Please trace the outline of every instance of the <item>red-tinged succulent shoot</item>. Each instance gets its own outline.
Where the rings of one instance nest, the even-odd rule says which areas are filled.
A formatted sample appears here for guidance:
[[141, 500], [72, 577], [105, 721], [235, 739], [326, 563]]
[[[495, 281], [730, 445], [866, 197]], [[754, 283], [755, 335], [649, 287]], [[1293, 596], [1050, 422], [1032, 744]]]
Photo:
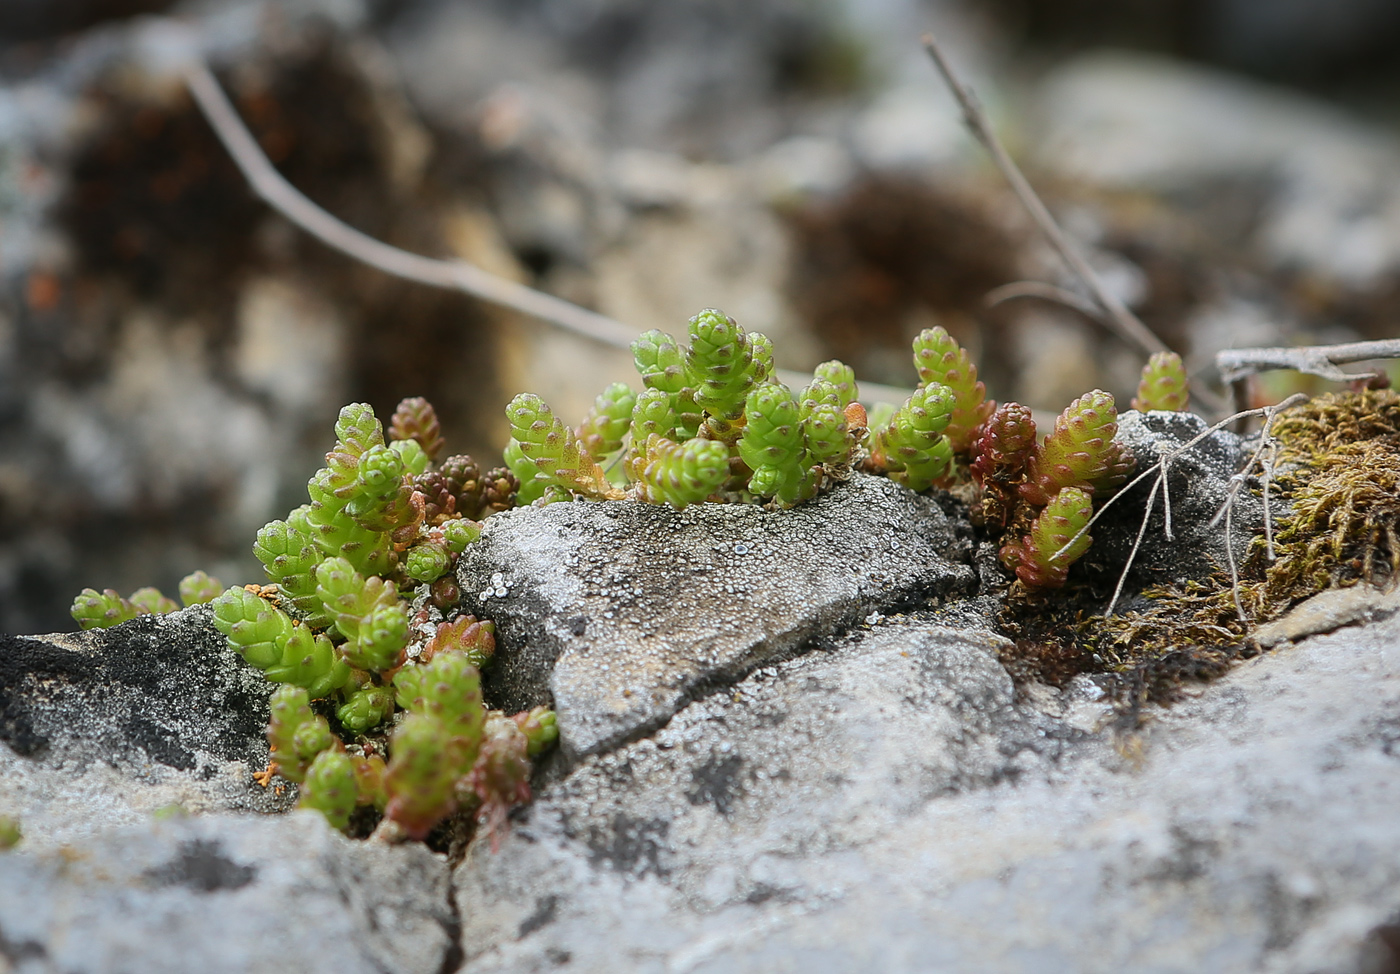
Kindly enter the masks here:
[[79, 624], [82, 629], [107, 628], [135, 618], [142, 613], [136, 606], [112, 589], [106, 589], [100, 593], [91, 588], [85, 588], [75, 599], [71, 609], [71, 615]]
[[364, 754], [354, 757], [353, 769], [358, 805], [371, 805], [382, 811], [388, 800], [383, 781], [386, 765], [382, 757], [377, 754]]
[[517, 723], [499, 712], [492, 712], [486, 722], [476, 762], [459, 786], [479, 803], [476, 813], [477, 824], [493, 837], [493, 847], [497, 843], [508, 812], [513, 805], [530, 801], [529, 777], [531, 766], [529, 755], [529, 739]]
[[529, 711], [517, 713], [511, 718], [526, 736], [528, 756], [533, 759], [556, 742], [559, 736], [555, 712], [543, 706], [539, 706]]
[[317, 754], [334, 746], [335, 740], [325, 719], [311, 712], [307, 692], [303, 688], [287, 685], [278, 688], [271, 696], [268, 735], [273, 757], [282, 776], [293, 783], [300, 783]]
[[434, 409], [424, 397], [404, 398], [398, 405], [392, 417], [389, 432], [390, 439], [398, 441], [415, 440], [430, 461], [436, 460], [444, 445], [439, 421]]
[[973, 444], [971, 474], [981, 491], [981, 509], [985, 523], [1005, 527], [1014, 509], [1017, 489], [1036, 446], [1036, 430], [1030, 409], [1018, 403], [1013, 402], [999, 405], [983, 426]]
[[419, 658], [421, 662], [428, 662], [441, 652], [458, 652], [472, 665], [482, 669], [490, 660], [495, 652], [495, 624], [488, 620], [477, 620], [473, 615], [463, 615], [456, 620], [440, 623], [435, 634], [424, 648]]
[[178, 590], [182, 604], [187, 607], [198, 604], [204, 604], [210, 602], [224, 591], [224, 587], [217, 578], [213, 578], [200, 569], [181, 579], [178, 586]]
[[410, 713], [395, 729], [390, 742], [391, 757], [383, 777], [386, 796], [385, 816], [397, 824], [410, 839], [425, 839], [431, 829], [456, 809], [456, 783], [462, 772], [456, 754], [464, 748], [442, 723], [426, 715]]
[[984, 384], [977, 379], [977, 370], [967, 353], [944, 328], [938, 326], [923, 331], [913, 342], [914, 361], [921, 385], [941, 384], [952, 391], [955, 403], [945, 432], [955, 453], [964, 455], [968, 452], [974, 433], [985, 421], [995, 407], [995, 403], [986, 400]]
[[1092, 541], [1087, 533], [1079, 534], [1088, 524], [1093, 514], [1092, 498], [1088, 491], [1073, 486], [1059, 491], [1032, 523], [1028, 534], [1019, 541], [1004, 546], [1001, 552], [1002, 563], [1014, 571], [1023, 584], [1032, 589], [1058, 588], [1065, 584], [1070, 565], [1086, 552]]
[[1117, 428], [1117, 415], [1113, 396], [1100, 390], [1095, 390], [1074, 401], [1056, 420], [1054, 430], [1036, 450], [1027, 465], [1026, 481], [1020, 488], [1021, 497], [1034, 506], [1045, 506], [1056, 493], [1067, 486], [1087, 488], [1102, 497], [1124, 483], [1134, 468], [1135, 460], [1132, 454], [1114, 441]]
[[412, 478], [412, 488], [424, 496], [424, 524], [437, 525], [452, 517], [456, 513], [457, 498], [448, 479], [439, 471], [429, 471]]
[[589, 412], [576, 431], [578, 441], [591, 457], [600, 462], [620, 451], [631, 421], [634, 406], [637, 396], [624, 382], [612, 384], [598, 396]]
[[1136, 397], [1131, 401], [1131, 408], [1144, 412], [1153, 410], [1184, 411], [1188, 408], [1190, 395], [1188, 377], [1181, 357], [1174, 352], [1157, 352], [1152, 355], [1142, 371]]
[[299, 789], [298, 808], [314, 809], [322, 814], [331, 826], [345, 832], [357, 803], [357, 792], [354, 760], [341, 749], [329, 748], [319, 753], [312, 762]]
[[950, 442], [943, 432], [949, 422], [955, 403], [952, 391], [945, 386], [934, 384], [919, 388], [894, 415], [887, 426], [876, 434], [870, 460], [872, 466], [915, 491], [926, 490], [947, 474], [953, 459]]

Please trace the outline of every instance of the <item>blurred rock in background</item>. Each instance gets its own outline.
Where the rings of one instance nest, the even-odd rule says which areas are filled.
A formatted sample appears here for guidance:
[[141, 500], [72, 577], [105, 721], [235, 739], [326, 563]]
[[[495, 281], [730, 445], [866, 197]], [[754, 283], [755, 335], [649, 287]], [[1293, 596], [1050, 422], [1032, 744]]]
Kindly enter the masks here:
[[1383, 2], [1079, 2], [914, 0], [655, 4], [626, 0], [184, 0], [17, 0], [0, 8], [0, 631], [72, 629], [66, 607], [80, 587], [164, 586], [199, 566], [233, 583], [261, 578], [248, 549], [255, 528], [301, 502], [340, 404], [363, 399], [385, 415], [405, 395], [427, 395], [440, 410], [450, 447], [494, 460], [505, 438], [502, 406], [517, 390], [535, 389], [572, 420], [608, 381], [633, 377], [629, 357], [463, 297], [393, 280], [324, 248], [254, 198], [182, 88], [178, 71], [188, 30], [275, 165], [314, 200], [358, 229], [417, 253], [458, 257], [604, 312], [637, 329], [681, 330], [691, 313], [715, 305], [774, 338], [781, 365], [800, 369], [839, 355], [868, 380], [911, 385], [908, 338], [941, 321], [978, 355], [993, 395], [1052, 410], [1093, 385], [1130, 395], [1139, 356], [1072, 312], [1027, 299], [986, 306], [991, 288], [1028, 277], [1074, 287], [962, 126], [917, 42], [932, 27], [981, 94], [1038, 187], [1111, 285], [1205, 380], [1214, 351], [1225, 346], [1392, 336], [1400, 299], [1400, 154], [1384, 95], [1400, 82], [1397, 15]]

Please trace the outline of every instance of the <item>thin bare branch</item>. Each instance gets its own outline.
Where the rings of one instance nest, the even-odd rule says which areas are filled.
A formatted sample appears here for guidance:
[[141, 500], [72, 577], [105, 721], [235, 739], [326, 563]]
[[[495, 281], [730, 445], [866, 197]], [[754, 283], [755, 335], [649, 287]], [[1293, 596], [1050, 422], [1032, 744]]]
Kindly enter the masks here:
[[1249, 375], [1265, 371], [1288, 369], [1319, 376], [1333, 381], [1348, 382], [1374, 377], [1376, 373], [1349, 373], [1339, 370], [1339, 365], [1371, 360], [1400, 358], [1400, 338], [1320, 346], [1227, 349], [1216, 353], [1215, 362], [1222, 379], [1227, 384], [1236, 382]]
[[1120, 597], [1130, 570], [1145, 535], [1159, 489], [1165, 487], [1167, 482], [1165, 476], [1161, 476], [1154, 482], [1150, 491], [1145, 512], [1133, 545], [1119, 578], [1112, 597], [1104, 613], [1105, 618], [1111, 617], [1117, 602]]
[[995, 134], [988, 118], [972, 90], [959, 79], [932, 34], [924, 34], [921, 40], [962, 110], [965, 123], [974, 136], [988, 151], [999, 169], [1044, 236], [1072, 271], [1085, 285], [1113, 323], [1120, 336], [1147, 355], [1168, 350], [1166, 345], [1111, 293], [1063, 232]]
[[[985, 148], [1021, 203], [1051, 246], [1094, 298], [1104, 315], [1093, 316], [1146, 356], [1170, 349], [1129, 308], [1110, 291], [1060, 227], [1003, 146], [974, 92], [957, 75], [933, 35], [927, 32], [922, 38], [923, 44], [963, 112], [964, 121], [971, 133]], [[1218, 416], [1227, 411], [1226, 403], [1221, 397], [1206, 389], [1196, 389], [1192, 394]]]
[[203, 63], [192, 66], [185, 75], [186, 85], [215, 132], [258, 196], [289, 220], [333, 248], [386, 273], [423, 284], [464, 292], [480, 299], [519, 312], [609, 346], [627, 348], [636, 334], [618, 321], [553, 296], [491, 274], [466, 261], [434, 259], [413, 254], [385, 244], [340, 221], [293, 187], [272, 165], [238, 115], [212, 73]]
[[1099, 307], [1074, 292], [1047, 283], [1028, 280], [1015, 282], [998, 287], [987, 293], [984, 299], [987, 306], [994, 307], [1007, 301], [1027, 298], [1038, 299], [1066, 307], [1113, 331], [1114, 324]]

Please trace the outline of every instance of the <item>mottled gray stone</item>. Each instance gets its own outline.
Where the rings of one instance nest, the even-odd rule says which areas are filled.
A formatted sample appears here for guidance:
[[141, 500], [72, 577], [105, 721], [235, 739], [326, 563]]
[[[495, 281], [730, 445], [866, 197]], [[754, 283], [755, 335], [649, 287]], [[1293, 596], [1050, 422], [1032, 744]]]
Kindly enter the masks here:
[[104, 832], [58, 848], [28, 851], [25, 844], [0, 856], [0, 967], [7, 971], [76, 974], [190, 974], [277, 974], [319, 971], [352, 974], [439, 972], [453, 949], [457, 922], [448, 901], [448, 865], [419, 844], [394, 847], [348, 840], [332, 830], [316, 812], [272, 817], [223, 815], [150, 821]]
[[[1245, 442], [1233, 432], [1217, 429], [1171, 462], [1168, 475], [1173, 537], [1167, 538], [1163, 492], [1159, 490], [1129, 581], [1129, 591], [1155, 584], [1178, 584], [1189, 579], [1203, 579], [1228, 567], [1224, 523], [1210, 525], [1226, 501], [1235, 475], [1244, 467], [1250, 453]], [[1122, 492], [1091, 532], [1094, 540], [1079, 569], [1116, 579], [1127, 559], [1141, 526], [1143, 513], [1157, 475], [1153, 473], [1132, 489]], [[1137, 461], [1137, 475], [1156, 465], [1163, 454], [1173, 452], [1206, 431], [1210, 425], [1195, 413], [1128, 410], [1120, 415], [1117, 439], [1132, 451]], [[1253, 534], [1263, 526], [1263, 503], [1251, 490], [1240, 490], [1233, 501], [1231, 538], [1237, 563], [1244, 561]]]
[[595, 754], [657, 728], [690, 700], [821, 637], [829, 637], [871, 612], [922, 598], [966, 592], [974, 585], [967, 540], [934, 502], [881, 478], [857, 475], [815, 500], [788, 511], [770, 512], [752, 505], [699, 505], [678, 512], [660, 504], [571, 502], [512, 511], [490, 518], [480, 542], [470, 547], [459, 568], [459, 580], [471, 611], [496, 621], [498, 651], [488, 680], [499, 705], [514, 711], [553, 699], [566, 755]]
[[266, 790], [253, 783], [251, 774], [267, 765], [268, 684], [260, 673], [245, 663], [210, 623], [210, 609], [200, 606], [164, 616], [145, 616], [111, 629], [33, 637], [0, 636], [0, 746], [0, 813], [20, 818], [31, 842], [65, 841], [94, 829], [139, 820], [155, 808], [178, 804], [191, 811], [286, 809], [292, 797], [289, 791]]
[[879, 971], [1058, 972], [1179, 971], [1363, 972], [1392, 956], [1376, 932], [1400, 917], [1400, 770], [1396, 726], [1400, 705], [1400, 619], [1326, 635], [1255, 659], [1154, 719], [1140, 737], [1118, 742], [1095, 727], [1107, 713], [1086, 683], [1056, 695], [1057, 720], [1017, 702], [991, 652], [995, 639], [905, 621], [876, 627], [864, 638], [755, 672], [728, 694], [691, 705], [653, 738], [580, 763], [570, 778], [549, 788], [495, 855], [478, 848], [455, 876], [469, 973], [554, 970], [662, 972]]

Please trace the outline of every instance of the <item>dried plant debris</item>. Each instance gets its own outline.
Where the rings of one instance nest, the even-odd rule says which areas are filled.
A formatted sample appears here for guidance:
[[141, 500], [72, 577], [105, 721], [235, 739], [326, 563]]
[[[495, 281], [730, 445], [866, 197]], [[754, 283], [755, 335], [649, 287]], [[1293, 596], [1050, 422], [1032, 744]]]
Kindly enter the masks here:
[[[1131, 611], [1107, 619], [1094, 614], [1103, 602], [1098, 580], [1077, 578], [1052, 598], [1037, 594], [1009, 601], [1000, 622], [1016, 643], [1002, 655], [1016, 677], [1061, 685], [1076, 675], [1088, 673], [1117, 698], [1134, 724], [1144, 703], [1169, 701], [1179, 695], [1183, 683], [1218, 676], [1237, 660], [1256, 654], [1265, 647], [1371, 617], [1366, 613], [1331, 613], [1327, 626], [1301, 620], [1295, 625], [1262, 625], [1287, 618], [1290, 609], [1317, 596], [1364, 583], [1373, 592], [1393, 585], [1400, 559], [1400, 394], [1387, 389], [1322, 395], [1282, 413], [1272, 427], [1279, 449], [1270, 474], [1272, 492], [1292, 509], [1273, 533], [1273, 558], [1262, 535], [1254, 539], [1247, 559], [1240, 566], [1237, 592], [1224, 571], [1206, 580], [1146, 589]], [[1261, 480], [1250, 477], [1246, 489], [1262, 492]], [[1248, 618], [1239, 618], [1236, 599]]]

